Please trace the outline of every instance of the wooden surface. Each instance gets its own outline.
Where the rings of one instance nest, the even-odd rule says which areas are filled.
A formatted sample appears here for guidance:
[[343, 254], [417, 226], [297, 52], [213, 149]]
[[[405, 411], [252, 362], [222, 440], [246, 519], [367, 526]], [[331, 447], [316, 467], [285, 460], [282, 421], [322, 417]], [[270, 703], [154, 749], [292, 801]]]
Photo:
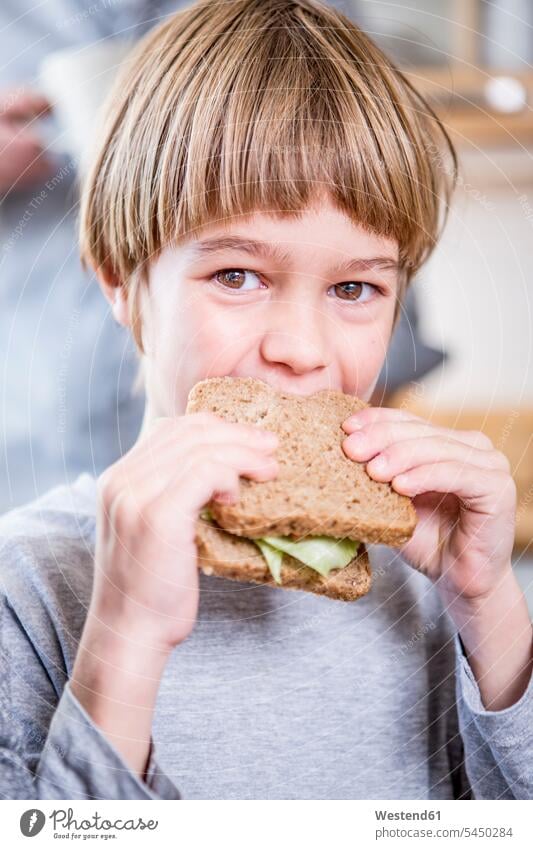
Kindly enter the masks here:
[[479, 409], [452, 410], [442, 409], [428, 409], [416, 399], [416, 395], [408, 388], [392, 397], [389, 405], [406, 409], [436, 424], [450, 428], [483, 431], [492, 441], [494, 446], [509, 458], [513, 477], [517, 486], [517, 519], [515, 539], [516, 548], [520, 550], [533, 550], [533, 407], [521, 407], [488, 411]]
[[[511, 72], [494, 68], [475, 67], [459, 62], [442, 68], [426, 67], [422, 66], [403, 69], [415, 87], [424, 95], [440, 117], [456, 145], [480, 147], [491, 146], [517, 146], [530, 144], [533, 140], [533, 72], [529, 70]], [[489, 80], [498, 76], [511, 76], [521, 82], [527, 91], [528, 101], [524, 108], [516, 113], [506, 114], [491, 109], [484, 98], [484, 87]]]

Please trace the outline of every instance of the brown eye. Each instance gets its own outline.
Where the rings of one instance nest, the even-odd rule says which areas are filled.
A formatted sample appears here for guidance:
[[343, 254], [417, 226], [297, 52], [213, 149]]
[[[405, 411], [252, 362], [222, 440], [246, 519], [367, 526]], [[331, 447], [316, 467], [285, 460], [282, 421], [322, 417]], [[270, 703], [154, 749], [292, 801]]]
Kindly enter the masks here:
[[230, 269], [217, 272], [215, 275], [216, 281], [229, 288], [238, 289], [242, 287], [245, 277], [246, 271], [239, 269]]
[[[249, 271], [245, 268], [225, 268], [214, 275], [215, 280], [227, 289], [236, 289], [246, 291], [253, 289], [257, 289], [257, 282], [261, 285], [259, 278], [253, 271]], [[256, 285], [254, 287], [254, 277]]]
[[376, 293], [379, 292], [379, 288], [372, 284], [361, 282], [352, 281], [342, 284], [334, 284], [328, 291], [328, 295], [332, 289], [335, 297], [341, 300], [350, 301], [353, 303], [365, 303], [371, 300]]
[[364, 284], [359, 282], [350, 282], [348, 283], [335, 285], [336, 294], [342, 299], [349, 300], [359, 300], [363, 291]]

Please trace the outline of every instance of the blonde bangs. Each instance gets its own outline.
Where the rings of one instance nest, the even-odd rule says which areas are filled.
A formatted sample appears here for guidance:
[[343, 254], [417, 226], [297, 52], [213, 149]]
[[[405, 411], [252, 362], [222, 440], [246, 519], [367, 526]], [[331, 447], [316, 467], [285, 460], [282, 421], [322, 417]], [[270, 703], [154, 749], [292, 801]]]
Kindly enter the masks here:
[[365, 34], [339, 12], [312, 0], [234, 0], [227, 2], [202, 1], [180, 12], [150, 33], [136, 48], [114, 88], [91, 169], [83, 188], [80, 233], [83, 258], [95, 267], [110, 267], [122, 283], [166, 246], [192, 237], [204, 227], [258, 211], [293, 216], [326, 195], [357, 224], [398, 241], [407, 279], [420, 267], [435, 243], [456, 172], [455, 154], [445, 131], [422, 98]]

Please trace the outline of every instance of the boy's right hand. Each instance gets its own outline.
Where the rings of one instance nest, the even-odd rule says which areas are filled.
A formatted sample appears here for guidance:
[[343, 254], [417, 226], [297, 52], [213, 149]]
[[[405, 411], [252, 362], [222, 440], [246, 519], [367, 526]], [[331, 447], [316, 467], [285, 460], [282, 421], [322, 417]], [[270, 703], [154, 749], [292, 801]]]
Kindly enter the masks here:
[[149, 761], [152, 722], [160, 680], [171, 650], [189, 635], [196, 620], [199, 592], [195, 530], [201, 508], [214, 497], [225, 494], [237, 499], [240, 474], [258, 481], [272, 479], [277, 473], [277, 464], [272, 455], [278, 438], [257, 427], [231, 423], [209, 413], [197, 413], [173, 419], [157, 419], [148, 434], [100, 477], [93, 593], [69, 683], [71, 691], [130, 767], [143, 777]]
[[210, 413], [196, 413], [180, 417], [157, 419], [149, 433], [100, 477], [94, 586], [91, 607], [93, 612], [123, 637], [129, 637], [151, 649], [170, 651], [188, 636], [196, 620], [199, 590], [195, 531], [200, 511], [212, 497], [238, 498], [240, 474], [260, 482], [276, 477], [278, 466], [273, 454], [278, 442], [275, 434], [255, 426], [232, 423]]

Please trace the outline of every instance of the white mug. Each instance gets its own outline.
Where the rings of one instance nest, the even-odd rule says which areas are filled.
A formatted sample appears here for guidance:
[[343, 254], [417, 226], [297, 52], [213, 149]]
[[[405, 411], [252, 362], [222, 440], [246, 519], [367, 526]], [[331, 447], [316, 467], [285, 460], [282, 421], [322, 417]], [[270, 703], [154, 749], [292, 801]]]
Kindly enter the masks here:
[[59, 128], [59, 135], [56, 130], [52, 139], [48, 133], [48, 149], [58, 153], [67, 153], [75, 159], [81, 169], [93, 141], [98, 122], [99, 111], [120, 66], [133, 45], [130, 40], [112, 38], [94, 44], [55, 51], [46, 56], [41, 65], [39, 77], [39, 88], [51, 104], [56, 124]]

